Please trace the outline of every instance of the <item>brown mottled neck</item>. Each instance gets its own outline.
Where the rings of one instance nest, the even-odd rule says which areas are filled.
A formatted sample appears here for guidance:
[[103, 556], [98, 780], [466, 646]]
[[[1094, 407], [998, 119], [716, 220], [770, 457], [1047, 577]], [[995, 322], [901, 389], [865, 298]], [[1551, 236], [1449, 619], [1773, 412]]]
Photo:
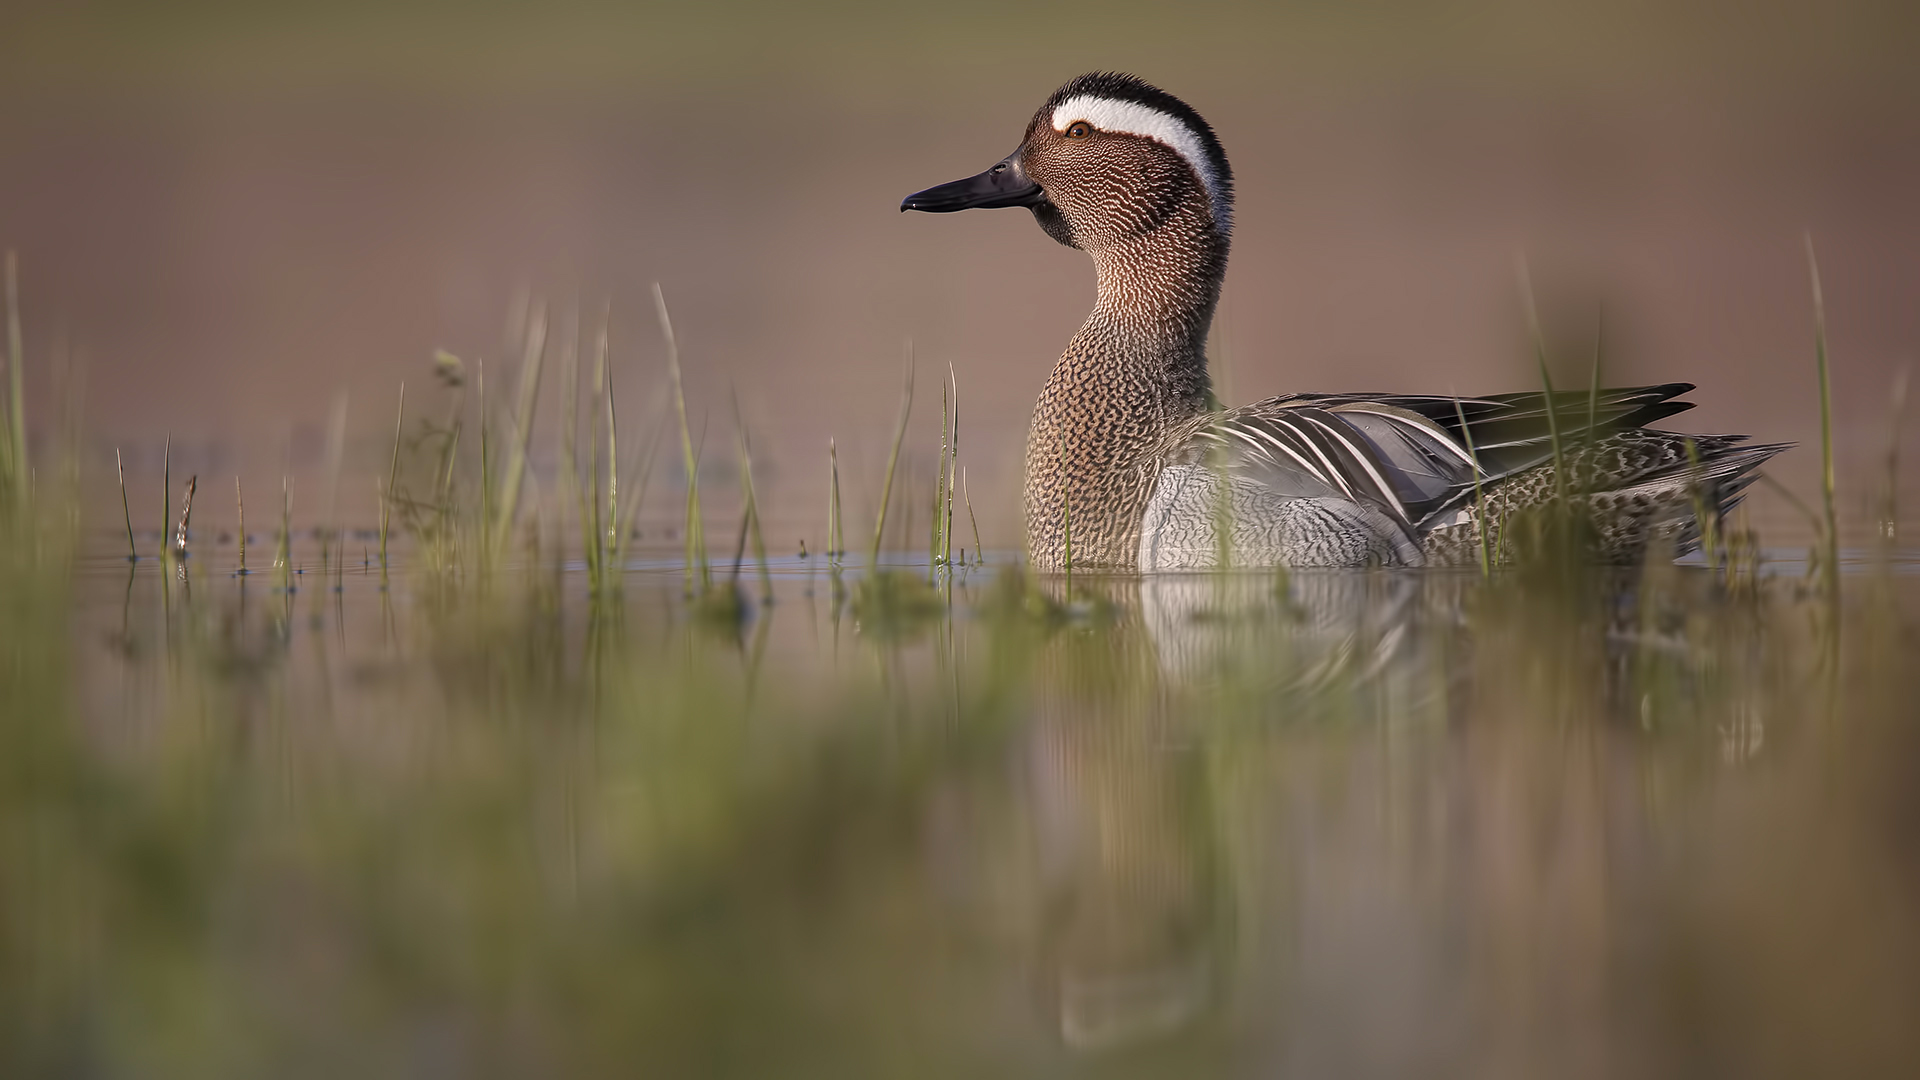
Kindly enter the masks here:
[[1138, 359], [1146, 355], [1170, 365], [1192, 363], [1200, 380], [1205, 381], [1204, 343], [1219, 296], [1227, 258], [1227, 242], [1214, 234], [1210, 226], [1174, 219], [1159, 230], [1090, 252], [1096, 271], [1096, 301], [1086, 327], [1099, 332], [1120, 350]]
[[1064, 569], [1068, 552], [1066, 523], [1071, 520], [1073, 566], [1131, 568], [1137, 557], [1139, 524], [1158, 472], [1160, 442], [1169, 428], [1210, 406], [1205, 340], [1218, 299], [1227, 261], [1228, 240], [1216, 230], [1206, 204], [1195, 201], [1175, 210], [1152, 229], [1090, 250], [1097, 273], [1096, 305], [1053, 369], [1034, 411], [1027, 451], [1025, 505], [1030, 554], [1038, 569]]

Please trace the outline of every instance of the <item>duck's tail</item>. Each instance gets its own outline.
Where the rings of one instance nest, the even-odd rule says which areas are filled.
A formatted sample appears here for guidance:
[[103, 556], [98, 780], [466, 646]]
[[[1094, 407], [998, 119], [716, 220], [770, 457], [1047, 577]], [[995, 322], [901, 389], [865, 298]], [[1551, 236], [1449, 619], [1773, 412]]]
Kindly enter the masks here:
[[1639, 562], [1656, 543], [1678, 555], [1696, 549], [1704, 532], [1703, 515], [1716, 522], [1736, 507], [1759, 476], [1758, 468], [1792, 443], [1749, 444], [1739, 435], [1692, 435], [1639, 428], [1618, 432], [1565, 453], [1563, 474], [1550, 462], [1486, 484], [1478, 494], [1461, 500], [1456, 511], [1427, 530], [1423, 544], [1429, 562], [1465, 564], [1478, 559], [1484, 531], [1490, 556], [1503, 560], [1514, 558], [1528, 530], [1563, 493], [1585, 518], [1594, 555], [1607, 562]]

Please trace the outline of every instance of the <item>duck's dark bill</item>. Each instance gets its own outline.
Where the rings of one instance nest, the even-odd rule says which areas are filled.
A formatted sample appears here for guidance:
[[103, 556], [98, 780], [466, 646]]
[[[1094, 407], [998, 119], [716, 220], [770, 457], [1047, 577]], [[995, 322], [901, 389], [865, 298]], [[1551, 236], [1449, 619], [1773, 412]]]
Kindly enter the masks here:
[[917, 192], [902, 201], [900, 209], [940, 213], [976, 208], [995, 208], [1037, 205], [1046, 201], [1044, 191], [1025, 174], [1017, 152], [981, 174]]

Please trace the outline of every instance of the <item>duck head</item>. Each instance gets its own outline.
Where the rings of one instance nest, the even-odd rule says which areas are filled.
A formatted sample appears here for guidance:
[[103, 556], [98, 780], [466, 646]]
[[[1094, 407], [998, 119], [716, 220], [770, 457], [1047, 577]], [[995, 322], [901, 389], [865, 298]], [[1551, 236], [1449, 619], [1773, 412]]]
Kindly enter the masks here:
[[939, 213], [977, 208], [1028, 207], [1045, 232], [1061, 244], [1095, 252], [1152, 234], [1177, 218], [1212, 235], [1206, 237], [1223, 248], [1232, 228], [1232, 172], [1214, 131], [1196, 111], [1176, 97], [1127, 74], [1096, 72], [1075, 78], [1056, 91], [1034, 116], [1018, 149], [982, 173], [909, 195], [900, 209]]

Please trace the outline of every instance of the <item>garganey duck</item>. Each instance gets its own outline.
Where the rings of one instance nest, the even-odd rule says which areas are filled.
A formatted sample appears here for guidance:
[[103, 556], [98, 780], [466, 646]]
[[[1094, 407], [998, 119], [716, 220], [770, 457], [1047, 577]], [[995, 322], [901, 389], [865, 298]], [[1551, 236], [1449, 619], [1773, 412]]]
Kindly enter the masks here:
[[1686, 383], [1558, 394], [1516, 393], [1471, 398], [1363, 393], [1295, 393], [1220, 412], [1212, 396], [1204, 347], [1228, 262], [1234, 197], [1232, 170], [1212, 127], [1188, 104], [1130, 75], [1091, 72], [1061, 86], [1034, 115], [1017, 150], [981, 174], [909, 195], [900, 209], [941, 213], [973, 208], [1027, 207], [1050, 238], [1090, 254], [1098, 277], [1095, 307], [1054, 367], [1035, 408], [1027, 445], [1024, 503], [1029, 555], [1038, 569], [1077, 567], [1159, 570], [1236, 566], [1334, 567], [1454, 564], [1511, 554], [1510, 524], [1567, 494], [1587, 519], [1596, 555], [1611, 562], [1637, 560], [1655, 538], [1685, 546], [1697, 541], [1696, 505], [1722, 515], [1757, 477], [1755, 469], [1785, 445], [1741, 445], [1744, 436], [1684, 435], [1645, 427], [1689, 408]]

